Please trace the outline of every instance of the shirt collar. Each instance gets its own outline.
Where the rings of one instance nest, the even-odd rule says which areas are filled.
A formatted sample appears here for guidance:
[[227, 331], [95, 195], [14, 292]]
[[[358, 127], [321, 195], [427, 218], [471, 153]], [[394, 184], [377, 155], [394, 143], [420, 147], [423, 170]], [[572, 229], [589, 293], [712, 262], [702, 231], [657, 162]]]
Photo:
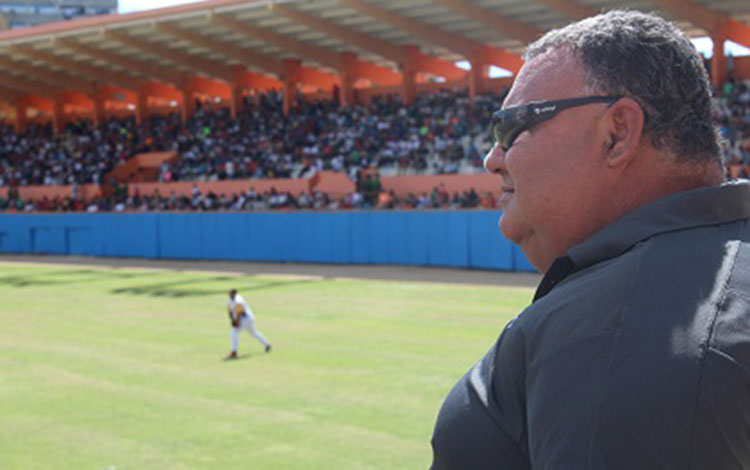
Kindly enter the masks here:
[[535, 301], [548, 293], [558, 283], [571, 274], [601, 261], [618, 256], [639, 242], [661, 233], [726, 223], [750, 217], [750, 181], [742, 180], [725, 183], [719, 186], [706, 187], [689, 191], [676, 193], [644, 205], [628, 213], [582, 242], [570, 248], [566, 254], [555, 261], [545, 275], [534, 297]]

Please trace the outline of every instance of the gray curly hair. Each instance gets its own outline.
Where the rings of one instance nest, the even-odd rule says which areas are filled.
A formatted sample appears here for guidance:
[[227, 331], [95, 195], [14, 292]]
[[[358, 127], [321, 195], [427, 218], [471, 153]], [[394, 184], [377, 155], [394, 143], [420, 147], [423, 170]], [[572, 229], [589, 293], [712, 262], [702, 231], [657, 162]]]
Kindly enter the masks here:
[[664, 148], [674, 155], [679, 162], [692, 163], [721, 163], [718, 133], [712, 117], [711, 86], [701, 58], [687, 36], [671, 23], [656, 15], [635, 11], [613, 10], [549, 32], [526, 48], [524, 58], [528, 60], [553, 49], [568, 48], [582, 62], [588, 86], [594, 91], [609, 95], [631, 97], [639, 103], [645, 114], [644, 126], [654, 148]]

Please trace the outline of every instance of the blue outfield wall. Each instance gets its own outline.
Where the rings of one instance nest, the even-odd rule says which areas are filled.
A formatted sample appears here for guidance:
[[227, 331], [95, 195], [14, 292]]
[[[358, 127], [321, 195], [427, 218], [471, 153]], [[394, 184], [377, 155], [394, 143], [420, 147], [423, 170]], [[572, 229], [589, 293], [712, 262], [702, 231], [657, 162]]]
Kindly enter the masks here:
[[399, 264], [491, 269], [511, 271], [534, 271], [520, 250], [501, 236], [497, 226], [499, 211], [490, 211], [378, 212], [373, 212], [296, 213], [205, 213], [101, 214], [0, 214], [0, 253], [79, 255], [107, 257], [138, 257], [160, 259], [198, 259], [359, 264]]

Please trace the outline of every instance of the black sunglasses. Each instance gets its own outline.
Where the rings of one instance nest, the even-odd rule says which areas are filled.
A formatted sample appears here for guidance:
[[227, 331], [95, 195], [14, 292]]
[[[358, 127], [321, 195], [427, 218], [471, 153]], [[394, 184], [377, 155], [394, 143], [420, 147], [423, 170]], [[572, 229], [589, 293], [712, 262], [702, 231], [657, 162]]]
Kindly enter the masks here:
[[595, 103], [614, 103], [620, 97], [606, 96], [590, 96], [567, 99], [533, 102], [528, 104], [499, 110], [492, 115], [491, 134], [503, 150], [507, 151], [522, 132], [538, 124], [554, 117], [559, 112], [569, 108]]

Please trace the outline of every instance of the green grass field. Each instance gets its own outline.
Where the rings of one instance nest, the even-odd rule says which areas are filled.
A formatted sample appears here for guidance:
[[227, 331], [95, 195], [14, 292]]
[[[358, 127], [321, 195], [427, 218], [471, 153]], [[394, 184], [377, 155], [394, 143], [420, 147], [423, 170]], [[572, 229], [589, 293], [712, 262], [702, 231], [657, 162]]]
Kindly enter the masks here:
[[[425, 469], [431, 461], [430, 436], [442, 400], [458, 378], [494, 343], [503, 326], [531, 300], [531, 289], [322, 278], [243, 276], [226, 274], [66, 266], [0, 264], [0, 470], [160, 470], [177, 469], [226, 470], [240, 469], [299, 470]], [[242, 332], [239, 361], [223, 361], [231, 346], [225, 307], [227, 289], [237, 287], [255, 311], [258, 327], [274, 345], [274, 350], [266, 356], [257, 340]]]

